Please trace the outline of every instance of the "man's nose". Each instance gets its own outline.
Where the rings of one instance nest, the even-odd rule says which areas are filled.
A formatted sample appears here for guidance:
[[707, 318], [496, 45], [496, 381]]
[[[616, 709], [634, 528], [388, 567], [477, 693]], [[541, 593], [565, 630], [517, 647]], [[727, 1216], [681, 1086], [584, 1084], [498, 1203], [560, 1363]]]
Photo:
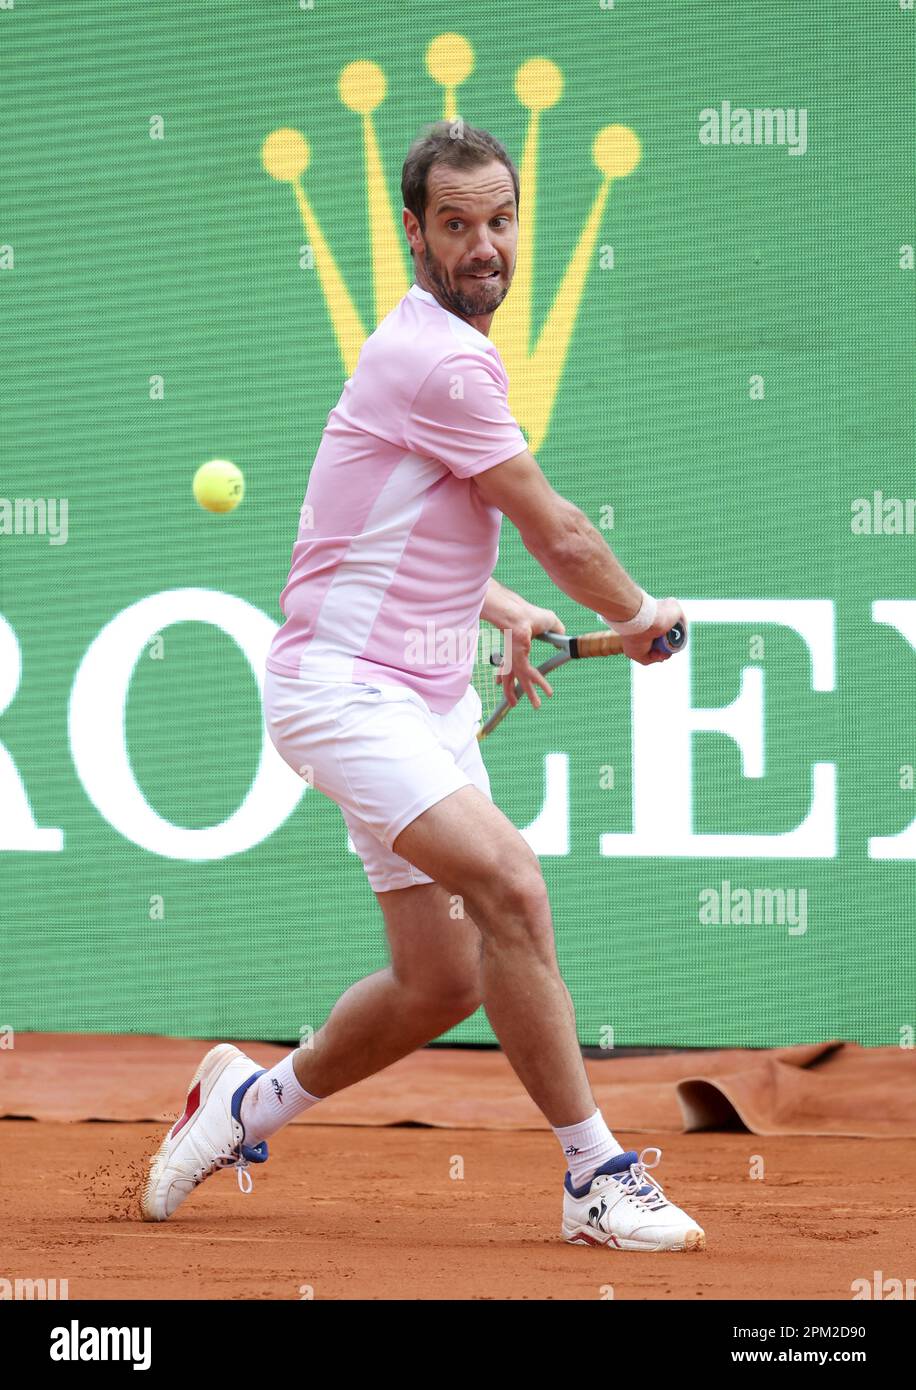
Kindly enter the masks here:
[[483, 227], [474, 243], [470, 253], [471, 258], [475, 261], [491, 264], [499, 259], [499, 254], [489, 233], [489, 228]]

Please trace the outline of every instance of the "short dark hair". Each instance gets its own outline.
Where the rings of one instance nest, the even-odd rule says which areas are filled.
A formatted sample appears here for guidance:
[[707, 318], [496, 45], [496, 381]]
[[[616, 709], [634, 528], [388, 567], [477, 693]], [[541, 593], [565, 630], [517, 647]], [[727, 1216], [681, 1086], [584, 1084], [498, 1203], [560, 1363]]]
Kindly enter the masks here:
[[402, 168], [401, 187], [404, 206], [417, 217], [421, 230], [425, 232], [425, 213], [427, 201], [427, 182], [430, 169], [437, 164], [464, 169], [480, 167], [497, 160], [505, 165], [512, 177], [517, 213], [519, 201], [519, 179], [516, 167], [502, 144], [488, 132], [459, 121], [443, 120], [429, 124], [415, 139], [409, 149]]

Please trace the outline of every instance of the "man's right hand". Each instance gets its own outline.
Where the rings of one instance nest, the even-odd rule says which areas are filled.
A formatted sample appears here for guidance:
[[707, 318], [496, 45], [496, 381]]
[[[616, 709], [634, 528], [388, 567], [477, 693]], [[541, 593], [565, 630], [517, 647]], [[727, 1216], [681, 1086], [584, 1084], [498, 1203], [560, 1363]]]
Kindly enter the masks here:
[[679, 602], [674, 598], [658, 599], [656, 618], [652, 626], [640, 634], [621, 638], [623, 652], [627, 657], [641, 665], [647, 665], [668, 660], [671, 654], [652, 649], [652, 643], [656, 638], [665, 634], [676, 624], [681, 625], [686, 633], [687, 623], [683, 610]]

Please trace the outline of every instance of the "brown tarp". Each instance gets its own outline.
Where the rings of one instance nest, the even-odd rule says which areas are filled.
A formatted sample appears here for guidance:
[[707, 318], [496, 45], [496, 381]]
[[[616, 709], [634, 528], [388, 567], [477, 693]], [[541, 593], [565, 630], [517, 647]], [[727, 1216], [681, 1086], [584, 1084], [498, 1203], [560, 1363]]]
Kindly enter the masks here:
[[[872, 1048], [836, 1041], [771, 1050], [703, 1050], [647, 1056], [588, 1059], [586, 1065], [596, 1099], [611, 1130], [669, 1132], [745, 1127], [758, 1135], [831, 1135], [876, 1138], [916, 1138], [916, 1050], [899, 1047]], [[190, 1080], [209, 1042], [134, 1035], [24, 1034], [16, 1034], [13, 1048], [0, 1050], [0, 1115], [55, 1121], [167, 1121], [179, 1115]], [[526, 1094], [502, 1053], [492, 1050], [426, 1048], [327, 1099], [294, 1122], [378, 1127], [409, 1123], [445, 1128], [504, 1130], [548, 1128], [547, 1122]], [[238, 1043], [260, 1066], [271, 1067], [290, 1050], [286, 1046]]]

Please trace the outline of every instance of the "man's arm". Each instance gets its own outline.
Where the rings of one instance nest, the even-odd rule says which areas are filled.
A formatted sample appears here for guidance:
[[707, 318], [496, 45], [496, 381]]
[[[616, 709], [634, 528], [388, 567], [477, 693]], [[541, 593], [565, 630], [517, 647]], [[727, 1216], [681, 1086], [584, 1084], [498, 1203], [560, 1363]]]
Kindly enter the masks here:
[[524, 546], [561, 590], [582, 605], [613, 620], [628, 621], [639, 611], [642, 595], [640, 587], [628, 576], [599, 532], [580, 509], [553, 489], [529, 450], [474, 477], [473, 482], [486, 502], [504, 512], [519, 530]]
[[[526, 548], [558, 587], [580, 604], [604, 616], [610, 623], [631, 621], [641, 607], [642, 591], [620, 564], [610, 547], [583, 512], [551, 487], [532, 454], [527, 450], [511, 459], [473, 476], [473, 483], [486, 503], [497, 507], [515, 524]], [[623, 640], [625, 653], [645, 665], [656, 659], [668, 659], [663, 653], [651, 652], [651, 641], [685, 616], [676, 600], [660, 600], [655, 623], [643, 633]]]
[[[530, 604], [517, 593], [506, 587], [491, 577], [488, 586], [480, 616], [489, 623], [502, 630], [511, 630], [521, 622], [529, 620], [534, 613], [539, 613], [553, 620], [552, 630], [563, 631], [563, 627], [556, 615], [548, 610], [539, 609]], [[537, 629], [543, 632], [547, 627]]]

